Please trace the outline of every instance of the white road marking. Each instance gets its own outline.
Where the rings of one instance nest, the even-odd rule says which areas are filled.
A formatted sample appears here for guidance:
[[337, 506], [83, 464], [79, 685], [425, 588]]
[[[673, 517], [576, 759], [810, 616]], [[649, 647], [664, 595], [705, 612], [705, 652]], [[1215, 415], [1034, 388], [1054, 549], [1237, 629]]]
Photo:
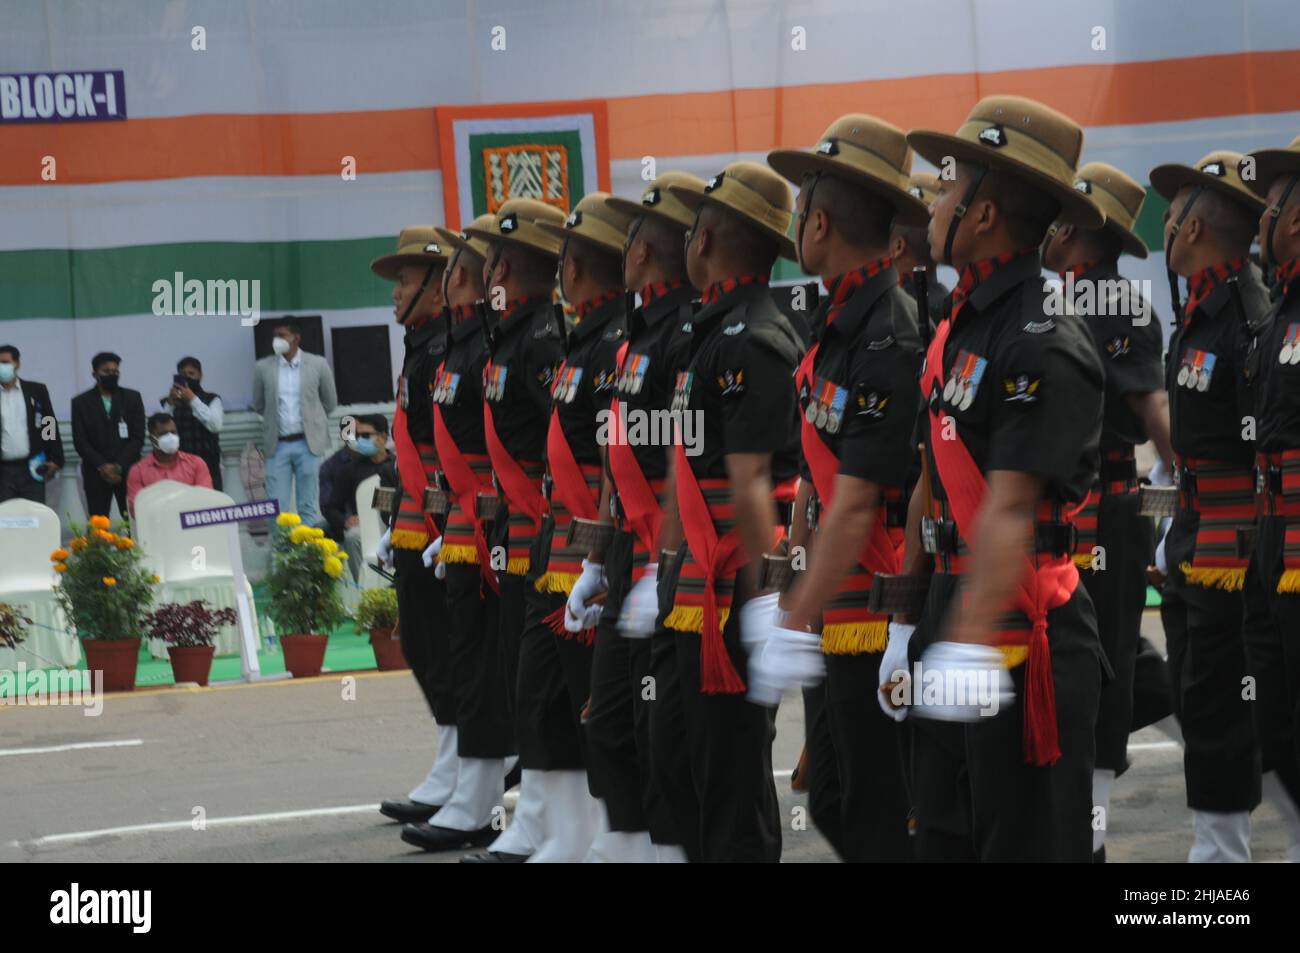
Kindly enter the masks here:
[[1159, 750], [1180, 749], [1181, 747], [1178, 743], [1172, 740], [1168, 740], [1157, 742], [1128, 744], [1128, 751], [1145, 751]]
[[44, 747], [38, 747], [7, 749], [0, 750], [0, 756], [10, 756], [57, 753], [78, 750], [90, 749], [141, 746], [144, 742], [142, 738], [109, 741], [73, 743]]
[[[219, 818], [206, 818], [205, 827], [217, 827], [267, 823], [307, 818], [366, 813], [378, 814], [378, 803], [372, 802], [360, 805], [244, 815]], [[193, 830], [193, 820], [178, 821], [133, 825], [95, 830], [43, 836], [27, 842], [28, 846], [37, 847], [92, 839], [100, 837], [130, 834]]]

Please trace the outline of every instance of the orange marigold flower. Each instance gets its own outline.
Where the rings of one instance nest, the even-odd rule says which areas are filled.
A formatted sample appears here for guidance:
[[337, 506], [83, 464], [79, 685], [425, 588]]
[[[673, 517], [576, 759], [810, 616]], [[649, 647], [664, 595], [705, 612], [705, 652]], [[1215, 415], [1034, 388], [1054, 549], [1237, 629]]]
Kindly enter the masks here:
[[89, 523], [91, 527], [101, 530], [106, 530], [111, 525], [109, 519], [105, 516], [101, 515], [91, 516]]
[[159, 584], [161, 581], [160, 577], [155, 574], [151, 578], [152, 584]]
[[53, 568], [56, 572], [62, 573], [66, 572], [68, 568], [66, 564], [59, 562], [54, 565]]
[[102, 529], [97, 529], [93, 531], [95, 536], [100, 539], [111, 543], [115, 538], [114, 534]]
[[67, 559], [70, 553], [66, 549], [60, 548], [54, 551], [50, 556], [51, 561], [60, 562]]
[[115, 537], [115, 545], [122, 550], [128, 550], [134, 547], [134, 541], [128, 537]]
[[117, 581], [114, 577], [110, 576], [102, 577], [102, 582], [105, 586], [110, 587], [116, 587]]
[[74, 553], [84, 550], [87, 544], [87, 539], [83, 536], [78, 536], [71, 539], [69, 545], [71, 549]]

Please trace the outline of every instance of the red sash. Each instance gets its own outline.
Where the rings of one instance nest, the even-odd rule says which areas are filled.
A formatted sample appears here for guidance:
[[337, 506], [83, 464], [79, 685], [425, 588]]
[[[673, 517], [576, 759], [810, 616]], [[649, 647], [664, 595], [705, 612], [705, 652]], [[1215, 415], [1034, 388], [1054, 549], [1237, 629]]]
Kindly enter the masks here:
[[[801, 419], [801, 442], [804, 455], [811, 471], [813, 483], [824, 511], [829, 510], [840, 463], [839, 458], [826, 444], [817, 428], [803, 415]], [[890, 538], [883, 512], [878, 512], [869, 537], [864, 543], [858, 557], [859, 562], [867, 572], [897, 574], [900, 570], [901, 562], [899, 552]], [[795, 376], [800, 384], [807, 383], [811, 388], [813, 361], [820, 344], [815, 344], [806, 355]]]
[[[662, 520], [662, 512], [658, 498], [644, 474], [634, 451], [627, 441], [619, 398], [616, 395], [611, 405], [611, 419], [613, 426], [608, 447], [608, 464], [619, 498], [620, 505], [628, 523], [645, 551], [654, 554]], [[622, 375], [628, 348], [626, 341], [618, 350], [617, 371]]]
[[571, 516], [595, 521], [598, 517], [598, 500], [593, 500], [582, 470], [575, 458], [562, 427], [557, 409], [553, 408], [548, 429], [547, 446], [547, 460], [553, 482], [553, 492]]
[[[683, 444], [677, 443], [675, 456], [677, 499], [683, 530], [692, 556], [704, 571], [704, 601], [701, 634], [701, 660], [700, 679], [701, 691], [706, 694], [735, 694], [745, 691], [745, 684], [732, 664], [726, 649], [718, 617], [716, 582], [733, 575], [750, 561], [735, 529], [719, 537], [699, 483], [690, 466]], [[774, 499], [784, 502], [793, 501], [797, 480], [791, 480], [774, 488]], [[773, 547], [784, 537], [784, 527], [778, 526], [773, 541]]]
[[478, 556], [481, 576], [494, 593], [499, 591], [496, 573], [492, 571], [487, 543], [481, 519], [476, 516], [478, 492], [492, 489], [480, 482], [454, 440], [445, 423], [440, 405], [435, 404], [433, 408], [435, 444], [441, 469], [449, 483], [457, 505], [473, 524], [474, 543]]
[[[1069, 553], [1038, 567], [1026, 556], [1023, 573], [1013, 598], [1014, 606], [1027, 615], [1032, 622], [1025, 673], [1024, 737], [1023, 743], [1026, 762], [1037, 767], [1053, 764], [1061, 757], [1047, 629], [1047, 612], [1067, 602], [1079, 583], [1078, 570]], [[950, 439], [944, 436], [942, 416], [930, 411], [930, 445], [958, 532], [968, 541], [987, 491], [987, 482], [966, 447], [954, 433]], [[921, 382], [922, 400], [927, 400], [936, 387], [942, 392], [944, 382], [943, 353], [953, 320], [947, 319], [939, 324], [929, 349]]]
[[545, 498], [539, 489], [509, 453], [497, 434], [490, 404], [485, 401], [484, 406], [485, 441], [495, 474], [501, 486], [510, 510], [524, 516], [530, 520], [534, 535], [538, 530], [547, 507]]
[[[393, 432], [398, 468], [398, 474], [405, 499], [414, 501], [415, 507], [422, 512], [429, 541], [436, 540], [440, 534], [435, 522], [429, 514], [423, 512], [423, 494], [428, 481], [428, 475], [422, 462], [420, 451], [408, 433], [405, 409], [399, 399], [394, 414]], [[399, 395], [404, 388], [399, 379]]]

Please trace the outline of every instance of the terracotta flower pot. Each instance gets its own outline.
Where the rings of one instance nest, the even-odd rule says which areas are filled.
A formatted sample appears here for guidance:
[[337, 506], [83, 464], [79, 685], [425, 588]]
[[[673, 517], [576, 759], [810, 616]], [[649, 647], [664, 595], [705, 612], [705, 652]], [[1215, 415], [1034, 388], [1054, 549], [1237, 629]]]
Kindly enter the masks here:
[[371, 628], [369, 632], [371, 645], [375, 655], [378, 671], [388, 671], [410, 669], [402, 651], [400, 640], [396, 633], [394, 628]]
[[321, 634], [291, 634], [278, 636], [283, 651], [285, 666], [294, 678], [314, 677], [320, 674], [329, 636]]
[[114, 640], [88, 638], [83, 641], [87, 670], [102, 672], [103, 691], [134, 691], [137, 672], [139, 650], [141, 639], [137, 638]]
[[168, 650], [175, 683], [192, 682], [205, 687], [209, 684], [210, 672], [215, 649], [213, 645], [200, 645], [196, 646], [169, 646]]

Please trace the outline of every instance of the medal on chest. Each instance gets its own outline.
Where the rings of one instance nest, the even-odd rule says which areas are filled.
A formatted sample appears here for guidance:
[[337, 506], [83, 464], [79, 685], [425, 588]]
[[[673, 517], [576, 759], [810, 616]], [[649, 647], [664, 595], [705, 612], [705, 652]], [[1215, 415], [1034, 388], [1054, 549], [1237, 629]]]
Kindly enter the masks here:
[[945, 383], [943, 397], [952, 406], [964, 411], [971, 408], [988, 365], [987, 359], [962, 349], [958, 354]]
[[495, 402], [500, 400], [503, 395], [507, 376], [507, 367], [500, 365], [488, 365], [484, 373], [484, 398]]
[[444, 370], [439, 376], [437, 385], [434, 390], [433, 401], [440, 404], [450, 404], [454, 403], [461, 375]]
[[691, 390], [693, 382], [693, 372], [687, 371], [677, 372], [674, 388], [673, 397], [671, 403], [671, 410], [676, 413], [684, 411], [689, 407]]
[[847, 389], [820, 377], [815, 380], [805, 411], [805, 419], [819, 429], [824, 430], [831, 434], [837, 433], [841, 427], [847, 399]]
[[577, 394], [577, 390], [583, 374], [582, 368], [566, 366], [556, 376], [552, 386], [552, 399], [558, 403], [572, 403]]
[[649, 356], [645, 354], [629, 354], [625, 362], [623, 370], [619, 377], [617, 387], [621, 394], [634, 395], [641, 393], [649, 363]]
[[1217, 358], [1214, 354], [1188, 347], [1184, 352], [1176, 379], [1178, 386], [1204, 393], [1209, 389]]
[[1285, 365], [1293, 365], [1300, 364], [1300, 323], [1291, 323], [1286, 331], [1278, 357], [1278, 363]]

